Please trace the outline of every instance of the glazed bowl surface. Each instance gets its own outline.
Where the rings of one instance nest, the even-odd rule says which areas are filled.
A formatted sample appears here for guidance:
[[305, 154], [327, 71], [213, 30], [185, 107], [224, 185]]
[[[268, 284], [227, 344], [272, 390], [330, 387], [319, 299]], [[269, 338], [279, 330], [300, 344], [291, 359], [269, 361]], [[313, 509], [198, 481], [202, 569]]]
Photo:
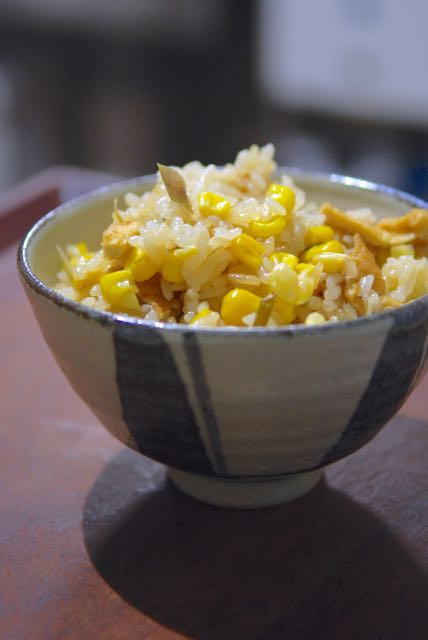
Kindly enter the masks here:
[[[24, 238], [19, 249], [18, 264], [23, 284], [45, 339], [70, 384], [107, 429], [124, 444], [168, 466], [171, 479], [183, 490], [199, 499], [222, 506], [253, 507], [279, 504], [303, 494], [317, 484], [323, 467], [357, 450], [371, 439], [392, 418], [422, 375], [427, 356], [428, 295], [396, 309], [353, 321], [310, 327], [292, 325], [278, 329], [201, 328], [145, 322], [141, 319], [94, 310], [67, 299], [52, 289], [61, 266], [56, 247], [84, 240], [90, 248], [96, 248], [110, 220], [113, 202], [128, 192], [142, 193], [153, 185], [154, 175], [109, 186], [64, 204], [37, 222]], [[343, 176], [313, 174], [284, 168], [306, 192], [310, 201], [329, 201], [342, 208], [370, 207], [379, 216], [403, 215], [413, 206], [428, 208], [426, 203], [394, 189]]]

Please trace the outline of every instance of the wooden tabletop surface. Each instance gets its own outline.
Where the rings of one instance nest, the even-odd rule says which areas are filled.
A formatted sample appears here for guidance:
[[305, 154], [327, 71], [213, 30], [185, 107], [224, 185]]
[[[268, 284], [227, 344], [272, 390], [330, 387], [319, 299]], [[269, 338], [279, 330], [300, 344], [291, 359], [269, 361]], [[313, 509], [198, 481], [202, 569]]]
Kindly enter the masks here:
[[[9, 233], [7, 245], [0, 254], [0, 390], [1, 396], [0, 501], [0, 640], [107, 640], [192, 638], [211, 639], [423, 640], [428, 637], [428, 377], [417, 388], [399, 414], [367, 447], [327, 469], [324, 482], [308, 496], [282, 507], [249, 511], [225, 510], [201, 504], [179, 493], [167, 482], [163, 468], [115, 442], [72, 391], [44, 343], [18, 280], [15, 264], [16, 238], [41, 208], [34, 207], [20, 224], [17, 199], [4, 215], [2, 229], [0, 197], [0, 231]], [[60, 197], [59, 188], [44, 201], [50, 204]], [[76, 191], [88, 186], [90, 179], [75, 186]]]

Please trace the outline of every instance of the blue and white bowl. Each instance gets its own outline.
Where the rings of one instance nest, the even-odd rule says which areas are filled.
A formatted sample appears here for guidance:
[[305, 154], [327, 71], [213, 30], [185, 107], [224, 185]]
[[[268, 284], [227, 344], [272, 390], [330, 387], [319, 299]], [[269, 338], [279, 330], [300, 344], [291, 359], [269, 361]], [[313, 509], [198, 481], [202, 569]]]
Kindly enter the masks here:
[[[153, 176], [110, 186], [67, 203], [46, 215], [28, 233], [19, 247], [18, 265], [25, 289], [44, 336], [57, 361], [73, 388], [110, 432], [124, 444], [168, 466], [171, 479], [180, 489], [201, 500], [222, 506], [255, 507], [278, 504], [300, 496], [318, 484], [323, 467], [357, 450], [371, 439], [394, 416], [422, 374], [427, 355], [428, 295], [399, 308], [353, 321], [309, 327], [295, 325], [278, 329], [206, 329], [146, 322], [136, 318], [97, 311], [68, 300], [52, 289], [60, 264], [55, 245], [84, 240], [92, 247], [98, 246], [102, 231], [110, 221], [113, 200], [130, 191], [142, 193], [153, 184]], [[313, 201], [328, 201], [345, 208], [369, 207], [380, 216], [400, 215], [415, 206], [428, 208], [427, 204], [397, 190], [346, 177], [293, 172], [296, 181]]]

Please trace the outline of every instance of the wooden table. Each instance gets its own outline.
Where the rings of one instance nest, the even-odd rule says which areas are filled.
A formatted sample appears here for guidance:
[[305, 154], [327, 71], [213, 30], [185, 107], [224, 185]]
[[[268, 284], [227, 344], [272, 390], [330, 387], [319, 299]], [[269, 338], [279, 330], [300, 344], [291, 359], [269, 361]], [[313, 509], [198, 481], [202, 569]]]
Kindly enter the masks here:
[[241, 639], [420, 640], [428, 638], [428, 378], [418, 387], [400, 413], [376, 439], [359, 452], [327, 469], [324, 483], [305, 498], [278, 508], [250, 511], [224, 510], [201, 504], [181, 494], [166, 482], [163, 467], [121, 446], [101, 426], [71, 390], [44, 343], [20, 285], [15, 268], [16, 237], [47, 202], [51, 206], [59, 199], [65, 183], [74, 183], [73, 193], [103, 181], [104, 177], [61, 169], [45, 173], [36, 200], [28, 186], [3, 202], [0, 231], [6, 247], [0, 255], [1, 370], [0, 629], [1, 640], [195, 638], [211, 640]]

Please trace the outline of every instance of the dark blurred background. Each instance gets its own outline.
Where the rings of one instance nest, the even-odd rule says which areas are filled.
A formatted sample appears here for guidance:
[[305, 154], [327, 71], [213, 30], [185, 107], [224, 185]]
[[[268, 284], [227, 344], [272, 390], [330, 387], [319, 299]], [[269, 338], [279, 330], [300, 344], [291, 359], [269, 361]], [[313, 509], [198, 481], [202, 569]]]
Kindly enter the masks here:
[[49, 165], [72, 164], [124, 176], [153, 172], [156, 161], [177, 165], [193, 159], [220, 164], [233, 159], [238, 149], [253, 143], [275, 142], [279, 163], [326, 171], [341, 172], [392, 184], [428, 199], [428, 2], [424, 0], [177, 0], [37, 0], [2, 0], [0, 7], [0, 187], [1, 191]]

